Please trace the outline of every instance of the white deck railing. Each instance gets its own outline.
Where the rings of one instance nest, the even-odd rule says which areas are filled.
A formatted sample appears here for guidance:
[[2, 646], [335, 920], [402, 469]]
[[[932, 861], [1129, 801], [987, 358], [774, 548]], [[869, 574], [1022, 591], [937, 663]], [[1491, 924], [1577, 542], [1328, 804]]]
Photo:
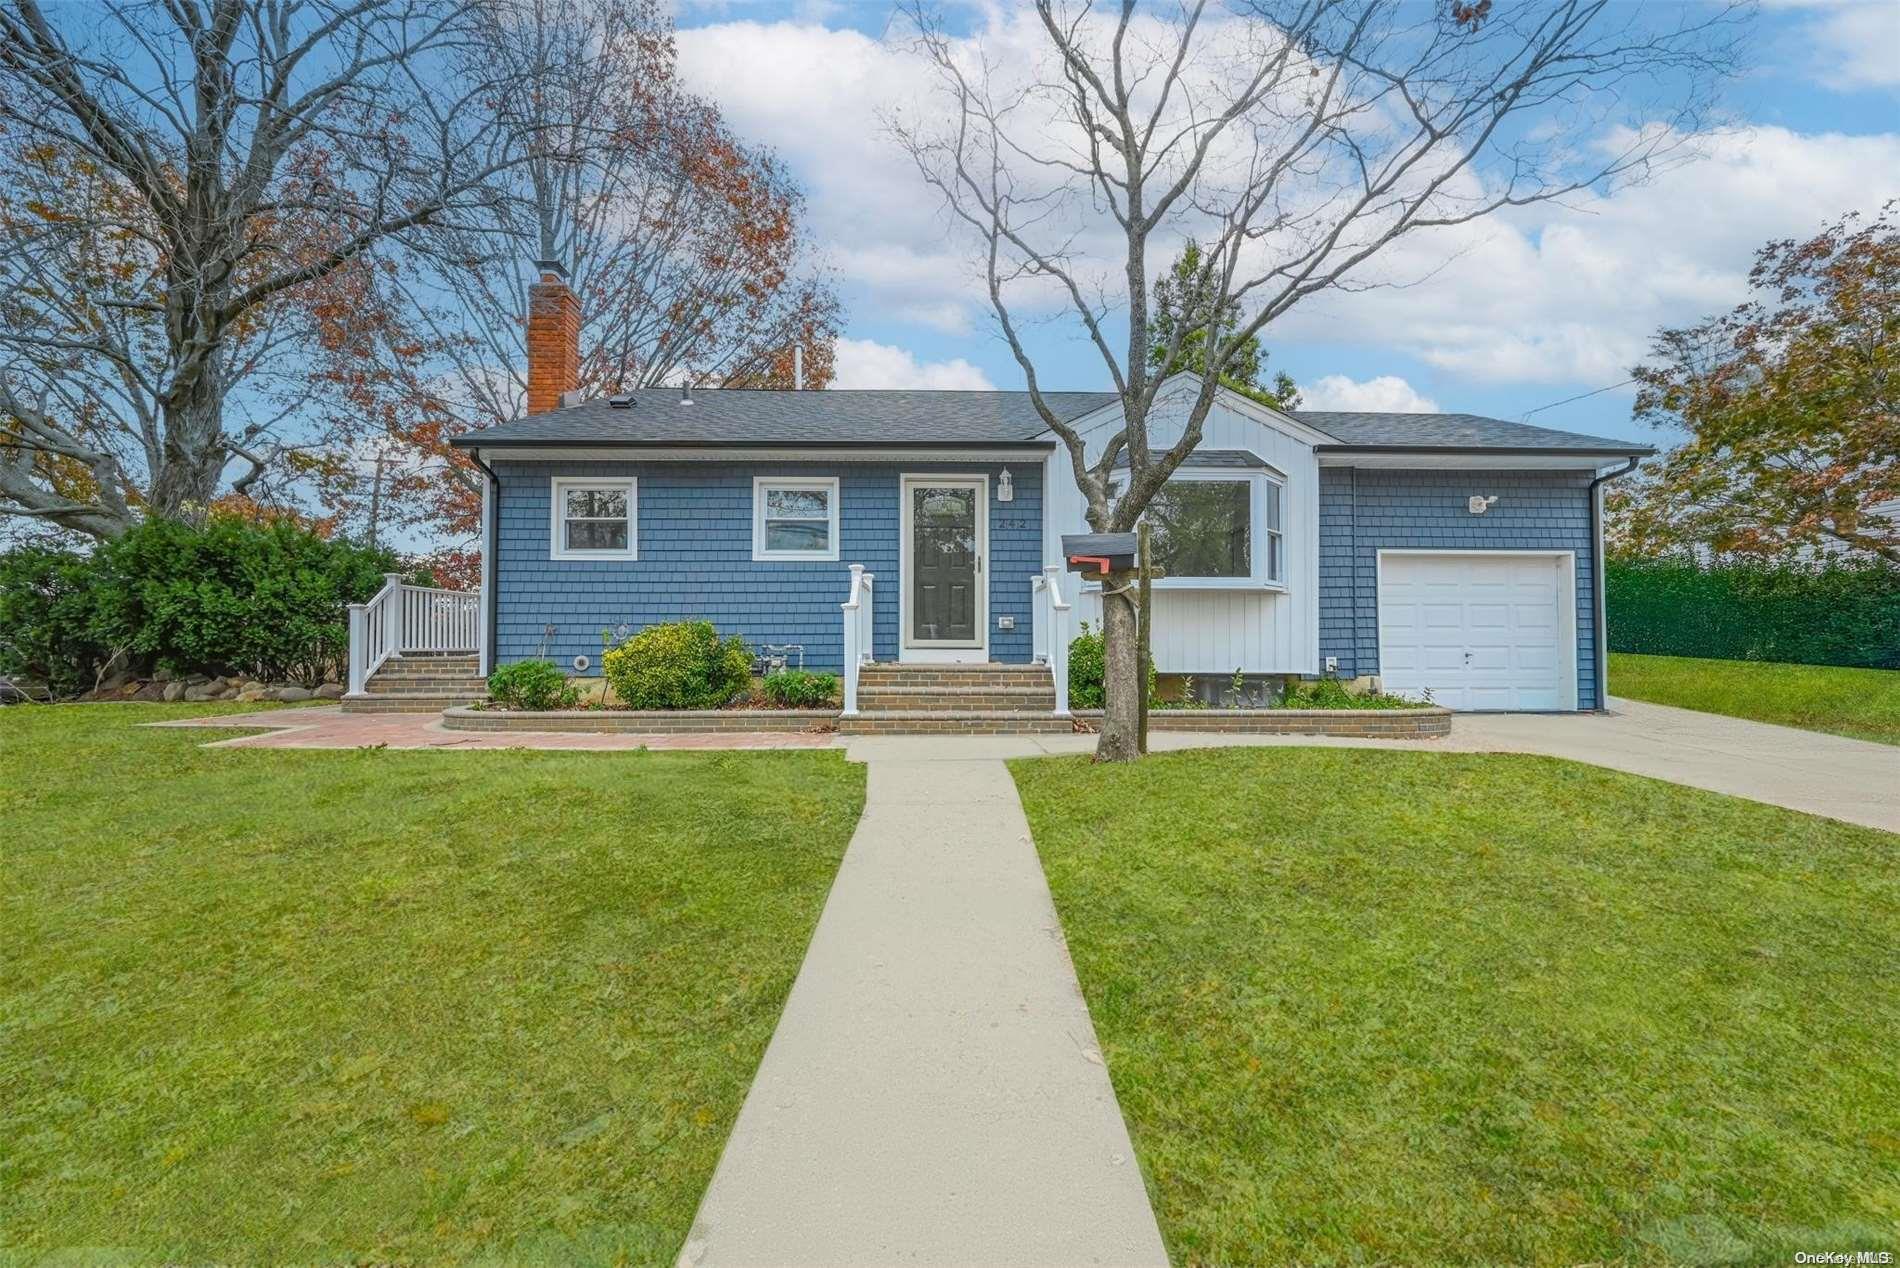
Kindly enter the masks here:
[[1072, 635], [1068, 626], [1072, 604], [1063, 595], [1065, 571], [1061, 565], [1051, 565], [1031, 579], [1036, 598], [1032, 611], [1032, 655], [1049, 666], [1055, 695], [1054, 716], [1069, 717], [1068, 680], [1069, 645]]
[[841, 604], [844, 642], [843, 716], [858, 716], [858, 683], [860, 666], [874, 660], [874, 575], [865, 571], [863, 565], [851, 564], [850, 569], [850, 586], [847, 600]]
[[400, 574], [386, 574], [385, 586], [367, 603], [349, 605], [348, 694], [363, 695], [368, 680], [388, 659], [408, 653], [470, 653], [479, 650], [482, 614], [480, 591], [457, 591], [406, 584]]

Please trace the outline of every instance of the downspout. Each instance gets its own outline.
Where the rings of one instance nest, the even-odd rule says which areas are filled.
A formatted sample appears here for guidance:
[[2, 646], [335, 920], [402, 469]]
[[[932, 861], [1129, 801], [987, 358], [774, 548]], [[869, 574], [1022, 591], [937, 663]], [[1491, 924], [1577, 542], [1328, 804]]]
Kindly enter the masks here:
[[1593, 542], [1594, 596], [1594, 677], [1597, 713], [1608, 712], [1607, 669], [1608, 645], [1607, 614], [1607, 572], [1604, 555], [1603, 512], [1603, 484], [1631, 473], [1641, 461], [1639, 457], [1629, 457], [1621, 467], [1597, 474], [1588, 485], [1591, 499]]
[[485, 474], [487, 482], [486, 512], [482, 526], [482, 584], [483, 598], [482, 645], [478, 653], [478, 665], [491, 674], [495, 668], [495, 631], [498, 618], [498, 598], [495, 580], [495, 522], [498, 517], [501, 488], [497, 474], [481, 457], [479, 450], [469, 449], [470, 460]]

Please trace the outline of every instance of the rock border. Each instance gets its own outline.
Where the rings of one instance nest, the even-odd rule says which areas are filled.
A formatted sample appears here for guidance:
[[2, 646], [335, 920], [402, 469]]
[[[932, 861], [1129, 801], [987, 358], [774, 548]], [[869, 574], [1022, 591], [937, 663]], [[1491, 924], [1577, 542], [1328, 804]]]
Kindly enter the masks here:
[[[1427, 739], [1444, 737], [1451, 732], [1453, 712], [1441, 705], [1412, 709], [1178, 709], [1150, 709], [1148, 726], [1152, 732], [1177, 732], [1304, 735], [1355, 738]], [[1077, 710], [1075, 718], [1098, 726], [1104, 714], [1099, 710]]]
[[601, 710], [515, 711], [451, 706], [441, 714], [444, 729], [485, 733], [550, 732], [614, 734], [655, 734], [756, 732], [797, 733], [832, 730], [839, 717], [837, 710], [698, 710], [662, 711]]

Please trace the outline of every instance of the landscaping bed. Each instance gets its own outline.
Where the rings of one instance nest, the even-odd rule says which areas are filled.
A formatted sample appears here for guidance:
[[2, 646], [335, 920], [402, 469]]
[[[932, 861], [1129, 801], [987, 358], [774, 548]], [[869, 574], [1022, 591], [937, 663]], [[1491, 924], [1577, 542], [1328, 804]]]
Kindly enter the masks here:
[[[1441, 706], [1426, 706], [1410, 709], [1305, 709], [1290, 708], [1234, 709], [1150, 708], [1149, 730], [1161, 732], [1272, 734], [1373, 738], [1423, 739], [1443, 737], [1451, 732], [1452, 712]], [[1077, 710], [1074, 717], [1097, 727], [1104, 714], [1099, 710]]]
[[262, 751], [205, 749], [206, 732], [144, 729], [136, 724], [252, 708], [150, 704], [0, 709], [0, 764], [33, 777], [0, 782], [6, 865], [0, 872], [0, 1258], [4, 1263], [64, 1259], [121, 1263], [668, 1263], [675, 1259], [784, 1002], [863, 803], [864, 772], [836, 753]]
[[1113, 766], [1060, 757], [1010, 763], [1170, 1255], [1178, 1263], [1792, 1263], [1797, 1250], [1899, 1251], [1900, 1138], [1890, 1124], [1900, 1089], [1889, 1038], [1900, 1025], [1893, 966], [1900, 963], [1900, 837], [1590, 766], [1527, 756], [1278, 748], [1201, 750]]

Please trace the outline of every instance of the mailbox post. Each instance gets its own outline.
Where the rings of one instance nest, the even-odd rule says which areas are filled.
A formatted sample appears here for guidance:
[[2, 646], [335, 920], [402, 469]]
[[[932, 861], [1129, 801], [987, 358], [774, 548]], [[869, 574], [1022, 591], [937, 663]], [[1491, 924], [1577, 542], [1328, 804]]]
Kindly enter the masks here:
[[1141, 568], [1137, 606], [1137, 667], [1138, 753], [1147, 752], [1149, 638], [1148, 607], [1151, 594], [1147, 563], [1148, 527], [1144, 524], [1138, 533], [1111, 533], [1064, 535], [1061, 540], [1064, 556], [1070, 570], [1086, 575], [1093, 574], [1105, 580], [1109, 575]]

